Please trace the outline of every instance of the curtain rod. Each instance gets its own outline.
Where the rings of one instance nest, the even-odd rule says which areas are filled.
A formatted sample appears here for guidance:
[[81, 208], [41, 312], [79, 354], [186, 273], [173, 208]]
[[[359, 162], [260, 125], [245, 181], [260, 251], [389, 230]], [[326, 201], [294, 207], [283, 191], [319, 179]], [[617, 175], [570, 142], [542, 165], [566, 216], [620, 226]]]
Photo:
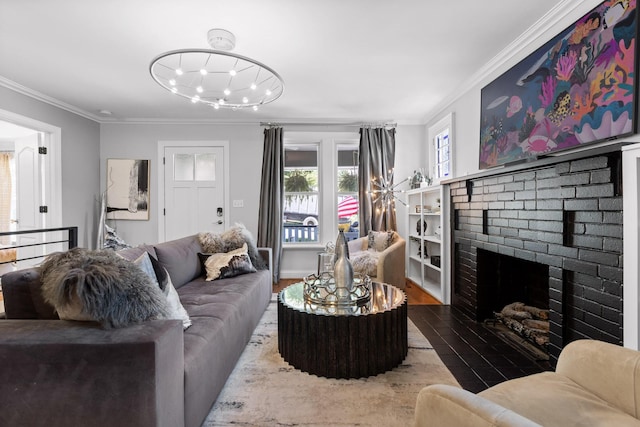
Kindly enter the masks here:
[[375, 123], [365, 123], [359, 122], [357, 123], [319, 122], [262, 122], [261, 121], [260, 126], [265, 127], [271, 127], [294, 126], [333, 126], [356, 127], [390, 127], [394, 128], [397, 127], [397, 123], [389, 123], [385, 122]]

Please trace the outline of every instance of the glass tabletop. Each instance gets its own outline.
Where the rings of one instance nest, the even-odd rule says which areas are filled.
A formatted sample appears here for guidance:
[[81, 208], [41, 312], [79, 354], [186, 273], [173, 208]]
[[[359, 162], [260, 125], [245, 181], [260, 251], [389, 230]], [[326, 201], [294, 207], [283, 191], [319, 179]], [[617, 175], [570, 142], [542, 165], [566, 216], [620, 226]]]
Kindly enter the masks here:
[[279, 301], [288, 307], [306, 313], [319, 315], [352, 316], [374, 314], [394, 309], [402, 305], [406, 297], [403, 291], [393, 286], [387, 284], [376, 282], [371, 282], [370, 296], [369, 300], [360, 304], [346, 305], [335, 306], [315, 303], [305, 298], [303, 281], [290, 285], [279, 293]]

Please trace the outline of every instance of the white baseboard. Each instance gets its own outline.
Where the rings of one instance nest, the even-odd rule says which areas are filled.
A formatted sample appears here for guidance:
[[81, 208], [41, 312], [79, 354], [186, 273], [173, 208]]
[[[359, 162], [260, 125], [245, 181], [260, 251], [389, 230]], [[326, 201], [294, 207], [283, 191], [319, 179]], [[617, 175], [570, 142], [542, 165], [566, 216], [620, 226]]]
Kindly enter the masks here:
[[281, 270], [280, 274], [280, 278], [283, 279], [300, 279], [304, 277], [314, 273], [315, 272], [310, 272], [307, 270], [299, 270], [301, 271], [293, 270]]

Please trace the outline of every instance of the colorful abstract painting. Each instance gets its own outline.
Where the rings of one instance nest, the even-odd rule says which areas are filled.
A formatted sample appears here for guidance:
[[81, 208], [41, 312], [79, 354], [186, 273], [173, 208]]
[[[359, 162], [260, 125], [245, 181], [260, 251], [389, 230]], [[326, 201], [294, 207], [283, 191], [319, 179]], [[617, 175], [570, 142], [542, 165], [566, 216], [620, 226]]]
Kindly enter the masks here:
[[637, 28], [636, 0], [608, 0], [599, 5], [549, 42], [481, 90], [480, 168], [484, 169], [515, 162], [533, 159], [554, 152], [582, 145], [620, 137], [636, 132], [635, 108], [636, 104], [636, 50]]

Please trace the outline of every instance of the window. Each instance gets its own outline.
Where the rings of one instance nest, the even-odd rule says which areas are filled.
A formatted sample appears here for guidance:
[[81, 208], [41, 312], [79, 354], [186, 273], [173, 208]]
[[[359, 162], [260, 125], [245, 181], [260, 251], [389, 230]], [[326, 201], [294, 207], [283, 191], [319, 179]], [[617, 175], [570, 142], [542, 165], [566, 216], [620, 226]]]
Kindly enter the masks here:
[[301, 144], [299, 145], [285, 145], [284, 178], [284, 231], [283, 236], [284, 242], [319, 242], [318, 228], [320, 216], [318, 203], [319, 199], [318, 144]]
[[352, 240], [358, 238], [359, 230], [359, 206], [358, 187], [359, 183], [358, 178], [358, 146], [337, 146], [337, 211], [338, 229], [344, 231], [347, 240]]
[[429, 137], [430, 145], [429, 159], [430, 169], [433, 175], [433, 182], [437, 183], [444, 179], [453, 177], [453, 114], [451, 113], [442, 119], [433, 126], [429, 128]]
[[187, 154], [180, 153], [173, 156], [174, 162], [174, 180], [179, 181], [215, 181], [216, 167], [216, 155], [211, 153]]
[[445, 178], [450, 176], [450, 139], [449, 130], [448, 128], [434, 137], [435, 162], [435, 169], [434, 176], [439, 179]]
[[284, 219], [283, 242], [293, 244], [309, 243], [323, 246], [328, 242], [335, 241], [339, 228], [345, 232], [348, 240], [358, 238], [358, 134], [349, 133], [290, 132], [285, 135], [284, 148], [285, 155], [284, 166], [285, 173], [284, 184]]

